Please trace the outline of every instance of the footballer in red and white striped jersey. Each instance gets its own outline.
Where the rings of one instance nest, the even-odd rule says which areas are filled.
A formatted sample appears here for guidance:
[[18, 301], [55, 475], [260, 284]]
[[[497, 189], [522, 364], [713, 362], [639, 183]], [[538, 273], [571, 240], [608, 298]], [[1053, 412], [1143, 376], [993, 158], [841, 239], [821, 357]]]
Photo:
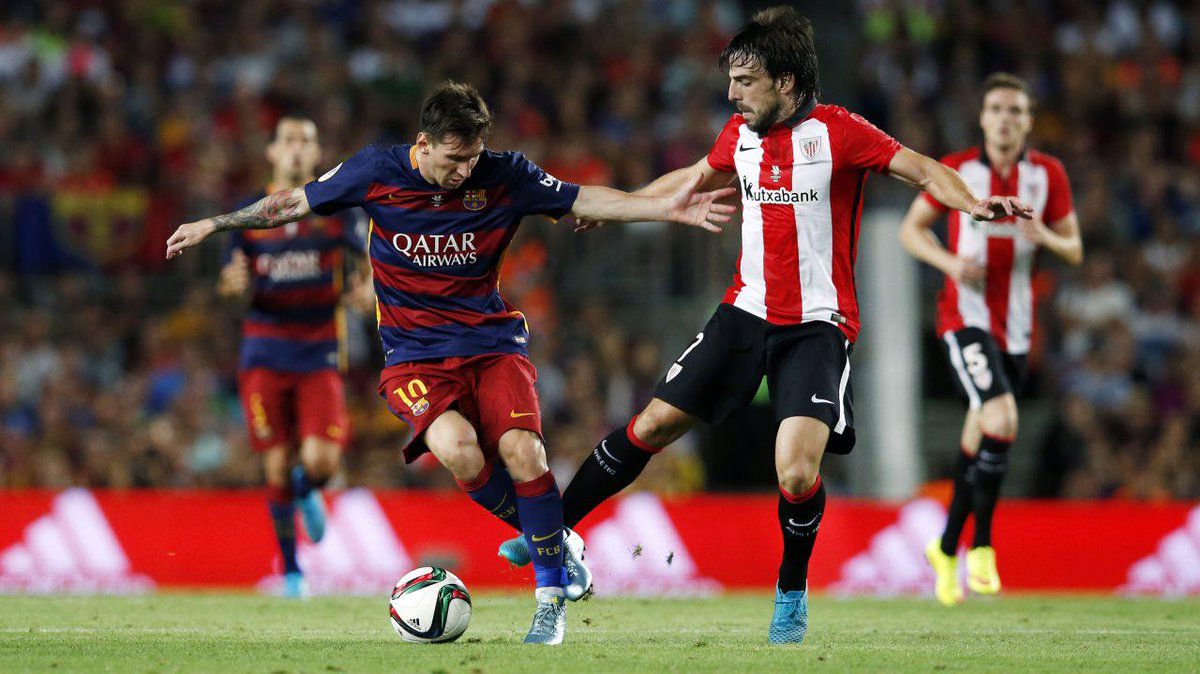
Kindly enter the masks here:
[[816, 104], [813, 98], [790, 118], [773, 125], [762, 135], [752, 130], [741, 113], [731, 115], [706, 159], [714, 170], [736, 174], [743, 193], [742, 249], [735, 275], [723, 301], [774, 324], [794, 324], [820, 321], [837, 324], [852, 343], [856, 339], [860, 323], [854, 276], [864, 187], [868, 171], [884, 172], [902, 145], [860, 116], [835, 105]]
[[978, 195], [1013, 195], [1029, 205], [1031, 218], [1022, 220], [1009, 216], [982, 223], [968, 214], [950, 212], [945, 246], [930, 230], [947, 209], [943, 201], [926, 192], [915, 199], [900, 225], [900, 240], [910, 254], [942, 271], [946, 277], [937, 308], [937, 327], [951, 369], [967, 407], [955, 469], [953, 493], [942, 537], [929, 542], [925, 553], [935, 572], [935, 596], [944, 605], [954, 605], [964, 599], [957, 569], [957, 554], [967, 518], [975, 518], [973, 539], [967, 553], [968, 585], [976, 594], [993, 594], [1001, 588], [991, 536], [993, 516], [1018, 426], [1017, 396], [1023, 385], [1033, 330], [1034, 302], [1031, 279], [1039, 250], [1045, 248], [1069, 263], [1077, 264], [1084, 255], [1066, 172], [1057, 158], [1028, 148], [1026, 141], [1033, 127], [1035, 101], [1030, 84], [1012, 74], [994, 73], [984, 82], [979, 121], [984, 144], [943, 158], [941, 162], [956, 169], [970, 189]]
[[[988, 223], [976, 222], [967, 214], [949, 209], [927, 193], [921, 193], [927, 203], [940, 213], [949, 211], [947, 248], [953, 254], [973, 260], [988, 272], [984, 284], [961, 283], [948, 276], [939, 297], [937, 313], [937, 333], [943, 334], [969, 327], [975, 327], [990, 332], [1003, 352], [1021, 355], [1029, 351], [1034, 319], [1032, 276], [1036, 266], [1037, 243], [1021, 235], [1015, 216]], [[1034, 207], [1034, 219], [1047, 223], [1058, 222], [1073, 211], [1072, 197], [1065, 168], [1056, 157], [1027, 148], [1006, 177], [996, 170], [980, 146], [943, 157], [942, 163], [955, 168], [977, 195], [1016, 195]]]

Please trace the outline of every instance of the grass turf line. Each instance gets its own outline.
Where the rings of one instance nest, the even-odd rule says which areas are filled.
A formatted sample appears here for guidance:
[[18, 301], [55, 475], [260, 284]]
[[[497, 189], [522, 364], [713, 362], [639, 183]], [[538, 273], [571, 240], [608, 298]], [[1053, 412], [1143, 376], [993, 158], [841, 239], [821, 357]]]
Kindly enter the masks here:
[[483, 593], [475, 596], [472, 626], [458, 643], [443, 645], [406, 645], [393, 633], [387, 617], [386, 598], [318, 598], [304, 603], [254, 595], [164, 594], [136, 597], [0, 596], [0, 671], [221, 672], [462, 672], [472, 674], [583, 672], [1007, 671], [1196, 671], [1200, 658], [1200, 602], [1105, 597], [1017, 595], [968, 602], [951, 610], [921, 599], [842, 599], [816, 595], [810, 610], [810, 633], [803, 647], [770, 647], [764, 641], [772, 603], [767, 594], [736, 594], [700, 599], [599, 598], [570, 606], [567, 643], [559, 648], [527, 647], [520, 643], [534, 610], [531, 596]]

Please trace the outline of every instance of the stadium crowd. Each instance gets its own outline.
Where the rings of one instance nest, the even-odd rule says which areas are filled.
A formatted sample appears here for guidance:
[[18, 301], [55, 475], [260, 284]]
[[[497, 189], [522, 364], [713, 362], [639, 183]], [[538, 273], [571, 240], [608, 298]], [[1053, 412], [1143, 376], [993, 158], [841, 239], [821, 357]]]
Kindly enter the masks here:
[[[234, 389], [240, 307], [218, 300], [213, 290], [219, 248], [165, 267], [162, 241], [185, 217], [222, 211], [266, 181], [262, 149], [278, 115], [299, 110], [317, 121], [328, 164], [368, 143], [407, 142], [415, 133], [414, 113], [427, 86], [451, 76], [476, 83], [497, 110], [491, 146], [522, 149], [561, 179], [634, 187], [703, 155], [729, 111], [715, 53], [745, 14], [729, 0], [463, 1], [81, 2], [46, 0], [0, 10], [0, 268], [0, 485], [234, 486], [259, 484], [258, 463], [249, 451]], [[837, 31], [855, 31], [854, 99], [842, 101], [908, 145], [934, 156], [976, 143], [977, 85], [988, 71], [1007, 69], [1033, 82], [1038, 96], [1037, 145], [1062, 158], [1071, 177], [1088, 257], [1081, 269], [1044, 268], [1037, 277], [1042, 296], [1035, 350], [1036, 396], [1059, 401], [1056, 418], [1043, 440], [1034, 494], [1043, 496], [1164, 498], [1200, 496], [1200, 312], [1200, 6], [1162, 0], [975, 2], [963, 0], [859, 0], [852, 23], [817, 27], [818, 42]], [[660, 334], [634, 334], [607, 318], [614, 291], [594, 286], [586, 300], [559, 283], [554, 260], [575, 243], [562, 229], [531, 221], [509, 255], [502, 284], [506, 297], [529, 314], [552, 464], [561, 482], [600, 436], [629, 417], [650, 394], [664, 363]], [[442, 474], [418, 463], [405, 469], [395, 449], [399, 426], [374, 393], [379, 353], [367, 317], [350, 330], [352, 439], [344, 480], [353, 485], [428, 484]], [[645, 481], [662, 490], [703, 487], [705, 474], [694, 452], [680, 451], [652, 464]], [[869, 206], [906, 205], [912, 194], [877, 182]]]

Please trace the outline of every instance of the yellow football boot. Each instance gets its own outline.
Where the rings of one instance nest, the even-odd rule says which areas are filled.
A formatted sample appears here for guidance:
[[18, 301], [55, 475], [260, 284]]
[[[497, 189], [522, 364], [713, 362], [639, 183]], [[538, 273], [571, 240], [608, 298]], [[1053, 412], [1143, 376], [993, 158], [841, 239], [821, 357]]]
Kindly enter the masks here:
[[995, 594], [1002, 588], [997, 569], [995, 551], [991, 546], [984, 546], [969, 549], [967, 553], [968, 585], [971, 591], [980, 594]]
[[935, 538], [927, 546], [925, 551], [927, 559], [936, 573], [935, 594], [939, 602], [946, 606], [953, 606], [962, 601], [964, 594], [958, 579], [957, 556], [947, 555], [940, 550], [940, 539]]

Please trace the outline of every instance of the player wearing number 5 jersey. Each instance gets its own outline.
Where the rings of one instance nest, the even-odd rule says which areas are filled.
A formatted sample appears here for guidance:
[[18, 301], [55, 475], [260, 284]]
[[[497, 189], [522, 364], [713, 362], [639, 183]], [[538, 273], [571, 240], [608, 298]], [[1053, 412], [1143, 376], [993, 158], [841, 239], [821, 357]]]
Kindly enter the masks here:
[[[957, 547], [967, 516], [974, 514], [976, 531], [967, 553], [968, 585], [975, 593], [992, 594], [1001, 588], [991, 536], [993, 515], [1018, 421], [1016, 399], [1025, 377], [1034, 317], [1032, 279], [1038, 250], [1045, 248], [1073, 265], [1082, 262], [1083, 251], [1067, 176], [1059, 160], [1025, 146], [1033, 121], [1033, 98], [1028, 84], [1013, 75], [997, 73], [985, 80], [980, 123], [984, 136], [983, 145], [947, 156], [941, 161], [956, 168], [977, 194], [1015, 194], [1033, 206], [1033, 219], [1024, 222], [1010, 217], [984, 224], [950, 209], [927, 191], [915, 200], [901, 225], [900, 238], [909, 252], [947, 275], [937, 308], [937, 325], [955, 380], [968, 405], [955, 472], [954, 489], [943, 536], [927, 545], [926, 554], [936, 573], [936, 597], [947, 606], [963, 599], [957, 571]], [[948, 241], [944, 247], [929, 229], [948, 210]]]
[[273, 194], [242, 211], [183, 225], [169, 238], [167, 256], [172, 258], [217, 230], [276, 227], [314, 213], [324, 215], [361, 206], [373, 220], [369, 240], [380, 335], [386, 360], [379, 388], [390, 409], [413, 430], [403, 453], [408, 461], [430, 450], [477, 503], [522, 533], [534, 557], [537, 607], [526, 643], [559, 644], [565, 633], [565, 599], [580, 599], [590, 588], [590, 575], [582, 563], [582, 542], [574, 532], [564, 532], [561, 499], [543, 447], [534, 369], [526, 354], [529, 332], [522, 314], [498, 294], [501, 259], [523, 216], [537, 214], [560, 218], [570, 212], [580, 217], [626, 221], [668, 220], [719, 231], [713, 223], [727, 221], [735, 208], [712, 203], [735, 192], [728, 188], [697, 194], [694, 179], [665, 197], [636, 196], [603, 187], [581, 186], [559, 181], [517, 152], [489, 152], [484, 145], [493, 117], [480, 95], [471, 86], [449, 82], [438, 87], [421, 106], [421, 130], [414, 144], [379, 148], [369, 146], [305, 186]]
[[[710, 189], [736, 182], [741, 187], [742, 249], [733, 281], [709, 323], [664, 375], [650, 404], [625, 427], [612, 431], [583, 463], [563, 497], [566, 521], [576, 523], [602, 501], [632, 483], [653, 454], [701, 421], [715, 424], [751, 400], [765, 372], [778, 425], [775, 456], [779, 492], [778, 517], [783, 544], [774, 614], [767, 634], [771, 643], [801, 642], [807, 630], [806, 572], [826, 503], [818, 469], [824, 452], [848, 453], [854, 444], [849, 355], [861, 324], [853, 276], [865, 179], [872, 172], [884, 173], [929, 191], [945, 204], [984, 220], [1029, 214], [1021, 200], [998, 196], [980, 200], [953, 169], [908, 149], [860, 117], [841, 107], [819, 103], [819, 79], [811, 23], [793, 8], [779, 7], [760, 11], [725, 47], [720, 61], [730, 80], [728, 98], [739, 110], [726, 122], [709, 154], [694, 165], [666, 174], [639, 193], [666, 195], [696, 180]], [[502, 554], [515, 552], [511, 541], [504, 544]]]

